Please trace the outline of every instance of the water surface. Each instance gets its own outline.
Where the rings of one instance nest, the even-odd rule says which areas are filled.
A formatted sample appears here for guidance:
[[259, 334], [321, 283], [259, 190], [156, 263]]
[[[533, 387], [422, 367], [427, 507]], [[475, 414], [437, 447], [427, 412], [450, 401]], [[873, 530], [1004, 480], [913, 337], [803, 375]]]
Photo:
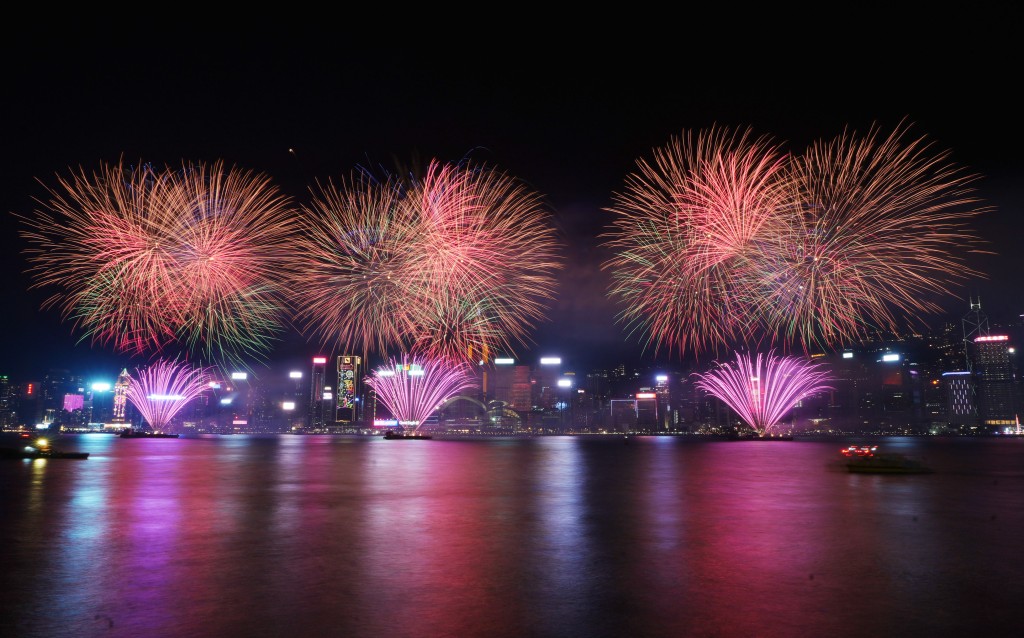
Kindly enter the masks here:
[[929, 475], [891, 476], [848, 474], [831, 465], [848, 441], [702, 441], [679, 437], [540, 437], [531, 439], [388, 441], [378, 438], [315, 436], [214, 436], [198, 439], [129, 439], [93, 434], [61, 437], [60, 447], [91, 452], [88, 458], [0, 462], [0, 532], [5, 566], [0, 574], [0, 615], [16, 636], [270, 636], [428, 637], [846, 636], [1016, 636], [1023, 625], [1024, 438], [990, 439], [895, 438], [877, 441], [886, 449], [921, 456], [937, 471]]

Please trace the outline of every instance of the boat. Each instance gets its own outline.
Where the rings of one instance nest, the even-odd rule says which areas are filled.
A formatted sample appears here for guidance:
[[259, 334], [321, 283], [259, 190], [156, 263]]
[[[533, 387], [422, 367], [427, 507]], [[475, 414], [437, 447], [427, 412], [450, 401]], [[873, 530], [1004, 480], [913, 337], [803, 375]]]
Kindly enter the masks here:
[[387, 439], [432, 439], [431, 435], [412, 432], [410, 433], [397, 432], [392, 430], [387, 430], [382, 438]]
[[751, 433], [740, 433], [732, 434], [727, 437], [727, 440], [732, 441], [792, 441], [793, 437], [789, 435], [780, 435]]
[[90, 453], [86, 452], [68, 451], [58, 450], [51, 447], [46, 439], [38, 439], [34, 444], [25, 446], [20, 448], [0, 448], [0, 458], [33, 459], [65, 458], [68, 459], [87, 459]]
[[846, 468], [851, 473], [892, 474], [924, 474], [933, 473], [933, 469], [927, 466], [922, 460], [899, 453], [886, 453], [878, 452], [878, 446], [850, 446], [841, 450]]
[[133, 430], [130, 429], [120, 433], [120, 438], [179, 438], [180, 435], [176, 433], [168, 433]]

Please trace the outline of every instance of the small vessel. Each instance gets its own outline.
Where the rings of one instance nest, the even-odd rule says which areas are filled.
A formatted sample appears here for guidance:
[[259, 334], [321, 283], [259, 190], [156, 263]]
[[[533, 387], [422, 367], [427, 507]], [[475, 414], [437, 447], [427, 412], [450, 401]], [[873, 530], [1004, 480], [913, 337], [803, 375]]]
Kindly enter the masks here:
[[764, 434], [760, 434], [755, 432], [745, 432], [732, 434], [727, 439], [731, 441], [792, 441], [793, 437], [789, 435], [775, 434], [768, 433]]
[[927, 466], [922, 460], [898, 453], [878, 453], [878, 446], [850, 446], [841, 451], [844, 458], [846, 468], [851, 473], [898, 474], [922, 474], [933, 473], [933, 469]]
[[0, 448], [0, 458], [35, 459], [61, 458], [74, 459], [85, 459], [89, 457], [89, 452], [63, 451], [52, 448], [47, 439], [39, 439], [31, 445], [27, 445], [20, 448]]
[[846, 448], [841, 449], [840, 453], [845, 457], [850, 458], [872, 456], [878, 449], [878, 445], [871, 446], [865, 445], [859, 446], [855, 445], [851, 445]]
[[387, 430], [382, 438], [387, 439], [432, 439], [431, 435], [417, 433], [413, 432], [409, 433], [399, 432], [391, 430]]
[[120, 438], [179, 438], [180, 435], [176, 433], [169, 433], [145, 431], [130, 429], [120, 433]]

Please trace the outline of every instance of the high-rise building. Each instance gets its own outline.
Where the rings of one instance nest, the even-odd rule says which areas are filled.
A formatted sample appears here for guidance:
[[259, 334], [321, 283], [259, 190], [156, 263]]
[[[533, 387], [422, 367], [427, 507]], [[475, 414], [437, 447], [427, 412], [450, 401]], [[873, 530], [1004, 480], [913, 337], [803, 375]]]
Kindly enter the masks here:
[[529, 366], [515, 364], [515, 360], [511, 358], [495, 358], [493, 364], [493, 369], [489, 374], [489, 389], [486, 397], [488, 401], [498, 401], [503, 403], [509, 408], [522, 415], [527, 414], [532, 407], [530, 373]]
[[112, 423], [118, 424], [122, 424], [126, 423], [126, 414], [127, 392], [131, 380], [128, 374], [127, 369], [123, 369], [116, 381], [114, 385], [113, 414]]
[[636, 424], [637, 430], [643, 432], [656, 432], [659, 428], [658, 394], [650, 388], [644, 388], [644, 390], [635, 394]]
[[336, 393], [336, 423], [344, 430], [353, 429], [362, 416], [359, 409], [362, 380], [362, 357], [353, 355], [342, 355], [337, 357], [337, 374], [338, 381]]
[[946, 420], [949, 427], [954, 430], [968, 432], [977, 426], [978, 416], [972, 379], [970, 371], [951, 371], [942, 374], [942, 379], [946, 394]]
[[1016, 424], [1016, 406], [1014, 368], [1011, 356], [1015, 350], [1010, 347], [1008, 335], [984, 335], [975, 337], [971, 345], [970, 353], [978, 398], [978, 408], [981, 425], [988, 430], [1005, 428]]
[[310, 377], [310, 391], [308, 407], [308, 429], [315, 431], [321, 431], [325, 429], [327, 424], [327, 402], [324, 398], [326, 381], [326, 356], [315, 356], [312, 360], [312, 367]]
[[564, 393], [558, 389], [558, 381], [562, 376], [562, 360], [559, 356], [541, 357], [539, 366], [533, 371], [532, 378], [533, 383], [531, 400], [533, 406], [542, 410], [552, 410], [559, 399]]
[[8, 375], [0, 375], [0, 428], [8, 428], [16, 425], [17, 416], [17, 412], [14, 389], [10, 382]]

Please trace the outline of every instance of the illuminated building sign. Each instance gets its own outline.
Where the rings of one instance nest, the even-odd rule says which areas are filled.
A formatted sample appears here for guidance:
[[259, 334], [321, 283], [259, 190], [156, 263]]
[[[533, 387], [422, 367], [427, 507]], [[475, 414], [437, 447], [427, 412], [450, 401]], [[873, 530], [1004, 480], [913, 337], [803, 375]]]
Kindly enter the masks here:
[[510, 358], [496, 358], [493, 362], [497, 365], [510, 365], [514, 364], [514, 359]]
[[655, 377], [656, 382], [663, 383], [668, 381], [668, 376], [663, 374], [660, 374]]
[[301, 379], [302, 377], [302, 372], [298, 371], [291, 371], [289, 374], [289, 378], [296, 379]]
[[890, 362], [897, 361], [901, 358], [899, 354], [893, 354], [892, 353], [883, 355], [882, 360], [885, 362]]
[[841, 355], [843, 359], [852, 359], [854, 355], [853, 354], [852, 352], [845, 352]]
[[247, 373], [243, 372], [235, 372], [231, 373], [231, 379], [236, 380], [243, 380], [247, 379]]
[[397, 421], [394, 419], [376, 419], [372, 422], [374, 427], [392, 427], [396, 425], [409, 426], [415, 427], [420, 423], [417, 421]]
[[[337, 362], [338, 384], [336, 401], [337, 413], [336, 420], [352, 422], [358, 418], [357, 409], [361, 357], [355, 356], [339, 356]], [[378, 374], [384, 372], [379, 370]]]
[[1003, 335], [993, 335], [991, 336], [980, 336], [974, 339], [976, 343], [981, 342], [988, 342], [1007, 341], [1009, 336]]
[[543, 357], [539, 360], [541, 365], [561, 365], [561, 357]]
[[557, 385], [564, 388], [571, 387], [572, 383], [571, 379], [563, 378], [557, 380]]
[[313, 364], [325, 364], [327, 360], [326, 357], [319, 356], [313, 358]]
[[92, 384], [91, 389], [95, 392], [103, 392], [111, 390], [111, 384], [106, 382], [97, 382]]
[[653, 393], [646, 392], [644, 393], [636, 393], [636, 399], [655, 399], [657, 394]]
[[84, 396], [80, 394], [65, 394], [63, 402], [63, 409], [69, 412], [82, 409], [84, 405]]
[[291, 401], [287, 401], [282, 403], [282, 409], [290, 411], [295, 409], [295, 402]]

